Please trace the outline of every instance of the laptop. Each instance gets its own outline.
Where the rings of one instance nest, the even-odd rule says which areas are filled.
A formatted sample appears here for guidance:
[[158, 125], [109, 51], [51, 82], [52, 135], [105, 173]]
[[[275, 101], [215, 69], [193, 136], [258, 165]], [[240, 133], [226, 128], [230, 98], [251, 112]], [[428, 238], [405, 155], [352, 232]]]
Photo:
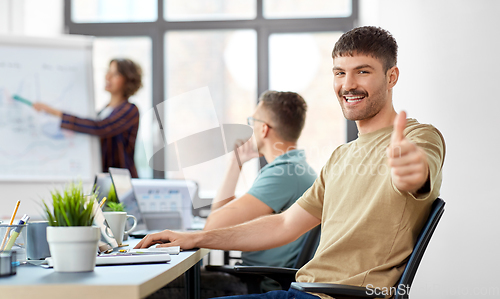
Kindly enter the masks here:
[[97, 198], [100, 203], [105, 196], [109, 199], [109, 193], [111, 189], [112, 183], [112, 181], [109, 173], [97, 173], [95, 177], [93, 188], [93, 192], [97, 192], [98, 193]]
[[199, 191], [197, 185], [194, 181], [184, 180], [132, 179], [128, 169], [116, 168], [109, 168], [110, 177], [115, 188], [118, 201], [124, 203], [127, 213], [134, 215], [138, 221], [138, 229], [128, 234], [136, 238], [142, 238], [149, 234], [159, 232], [165, 229], [177, 230], [180, 231], [191, 230], [195, 227], [191, 221], [193, 216], [191, 197]]

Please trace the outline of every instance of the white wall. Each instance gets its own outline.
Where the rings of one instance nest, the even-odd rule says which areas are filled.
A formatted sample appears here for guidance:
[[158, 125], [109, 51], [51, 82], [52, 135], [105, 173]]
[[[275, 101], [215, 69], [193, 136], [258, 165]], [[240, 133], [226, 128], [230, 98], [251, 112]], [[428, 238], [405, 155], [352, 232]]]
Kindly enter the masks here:
[[497, 171], [500, 167], [499, 149], [500, 141], [496, 125], [500, 125], [500, 97], [498, 93], [500, 84], [500, 17], [500, 1], [484, 0], [361, 0], [361, 25], [377, 25], [390, 31], [398, 41], [400, 78], [394, 92], [395, 110], [406, 110], [410, 116], [426, 123], [431, 123], [441, 130], [446, 140], [447, 150], [441, 196], [447, 203], [446, 211], [429, 246], [415, 279], [411, 298], [500, 298], [500, 285], [498, 281], [500, 265], [500, 200], [497, 189], [500, 184], [500, 177]]
[[64, 0], [0, 0], [0, 34], [15, 34], [36, 36], [60, 35], [64, 30], [64, 17], [63, 13], [64, 4]]

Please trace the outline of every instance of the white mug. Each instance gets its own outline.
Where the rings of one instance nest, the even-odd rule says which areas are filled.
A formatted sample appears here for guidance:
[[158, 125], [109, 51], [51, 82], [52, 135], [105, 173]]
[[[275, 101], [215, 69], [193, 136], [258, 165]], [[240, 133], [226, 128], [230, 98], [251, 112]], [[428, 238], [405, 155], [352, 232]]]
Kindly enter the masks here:
[[[112, 233], [118, 244], [118, 245], [122, 245], [124, 234], [127, 233], [127, 234], [131, 232], [136, 228], [137, 224], [137, 219], [133, 215], [129, 215], [125, 212], [103, 212], [105, 218], [110, 228]], [[133, 226], [127, 231], [125, 231], [125, 226], [128, 218], [133, 218], [134, 222]]]

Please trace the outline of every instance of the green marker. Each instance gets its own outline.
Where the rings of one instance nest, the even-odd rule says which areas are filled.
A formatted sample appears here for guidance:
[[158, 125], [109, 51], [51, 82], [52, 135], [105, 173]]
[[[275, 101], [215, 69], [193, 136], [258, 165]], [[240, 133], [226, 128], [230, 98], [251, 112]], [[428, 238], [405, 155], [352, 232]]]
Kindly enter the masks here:
[[12, 97], [13, 99], [30, 106], [34, 105], [30, 101], [17, 95], [13, 95]]

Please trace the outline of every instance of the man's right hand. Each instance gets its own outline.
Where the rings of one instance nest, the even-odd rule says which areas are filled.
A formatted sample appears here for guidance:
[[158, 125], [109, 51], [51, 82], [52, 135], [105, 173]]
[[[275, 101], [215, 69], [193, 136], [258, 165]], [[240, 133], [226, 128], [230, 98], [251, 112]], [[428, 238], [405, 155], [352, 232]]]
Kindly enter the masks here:
[[160, 232], [152, 234], [149, 234], [140, 241], [133, 249], [137, 249], [148, 248], [153, 245], [158, 244], [156, 247], [163, 247], [180, 246], [181, 249], [191, 249], [197, 246], [195, 241], [200, 233], [201, 232], [176, 232], [168, 230], [165, 230]]
[[[230, 155], [229, 164], [222, 184], [212, 202], [211, 210], [214, 211], [235, 199], [235, 192], [238, 179], [242, 169], [243, 164], [252, 159], [259, 156], [258, 152], [253, 148], [253, 138], [251, 138], [246, 142], [241, 140], [237, 140], [234, 146], [234, 155]], [[210, 216], [207, 222], [210, 221]]]
[[234, 150], [236, 159], [240, 168], [241, 168], [243, 164], [254, 158], [259, 157], [259, 154], [254, 147], [253, 138], [251, 138], [246, 142], [242, 142], [244, 141], [239, 140], [236, 142]]
[[167, 230], [157, 233], [148, 235], [135, 246], [135, 249], [146, 248], [156, 244], [160, 247], [180, 246], [181, 249], [203, 248], [224, 250], [255, 251], [266, 250], [287, 244], [293, 241], [317, 225], [321, 223], [321, 219], [317, 218], [295, 203], [283, 213], [264, 216], [238, 225], [205, 231], [189, 232], [176, 232]]

